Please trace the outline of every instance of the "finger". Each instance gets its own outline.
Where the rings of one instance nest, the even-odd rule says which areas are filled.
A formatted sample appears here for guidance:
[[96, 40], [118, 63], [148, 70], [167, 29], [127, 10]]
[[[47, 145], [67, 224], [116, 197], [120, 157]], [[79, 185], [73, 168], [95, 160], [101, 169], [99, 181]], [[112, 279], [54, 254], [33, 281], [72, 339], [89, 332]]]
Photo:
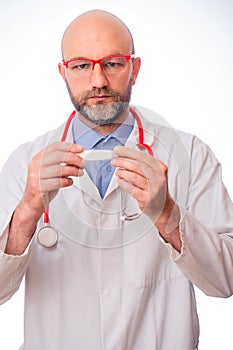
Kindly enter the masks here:
[[76, 144], [61, 142], [55, 142], [49, 145], [34, 157], [41, 162], [41, 158], [45, 163], [46, 164], [55, 164], [60, 162], [64, 162], [67, 153], [71, 153], [76, 154], [83, 151], [83, 146]]
[[[113, 166], [125, 168], [129, 170], [136, 171], [140, 173], [146, 172], [147, 174], [147, 169], [152, 169], [152, 172], [157, 171], [161, 173], [166, 174], [168, 170], [166, 165], [160, 160], [153, 157], [143, 152], [123, 146], [116, 146], [114, 149], [114, 153], [119, 157], [114, 157], [111, 162]], [[133, 162], [130, 164], [134, 164], [136, 165], [134, 169], [132, 167], [131, 168], [129, 163], [123, 161], [129, 159]], [[149, 168], [146, 168], [142, 165], [145, 165]], [[140, 168], [142, 170], [143, 168], [143, 171], [139, 172]], [[149, 171], [148, 175], [151, 172]]]
[[74, 153], [69, 152], [65, 154], [67, 155], [66, 156], [63, 162], [69, 165], [72, 165], [80, 168], [83, 169], [86, 167], [87, 163], [87, 161], [80, 156], [79, 157], [78, 153]]
[[113, 158], [111, 161], [111, 165], [122, 169], [137, 173], [137, 174], [141, 174], [141, 176], [145, 172], [142, 167], [142, 164], [138, 162], [135, 160], [124, 158], [120, 158], [121, 157], [117, 158]]
[[156, 159], [147, 153], [142, 151], [124, 146], [117, 146], [113, 149], [114, 153], [119, 157], [122, 157], [131, 159], [138, 160], [142, 162], [150, 163], [152, 159]]
[[124, 158], [118, 157], [120, 158], [113, 158], [111, 164], [114, 166], [119, 168], [120, 169], [126, 170], [130, 172], [135, 173], [135, 175], [139, 175], [145, 178], [146, 179], [151, 179], [157, 176], [160, 171], [161, 174], [161, 167], [157, 164], [149, 164], [149, 165], [145, 163], [130, 159]]
[[48, 145], [45, 149], [48, 153], [56, 151], [69, 152], [74, 153], [78, 153], [83, 151], [83, 146], [78, 144], [63, 142], [58, 141]]
[[118, 181], [119, 186], [126, 192], [130, 194], [134, 199], [136, 199], [141, 210], [143, 211], [146, 205], [146, 201], [148, 196], [147, 192], [140, 188], [136, 187], [124, 180], [119, 178]]
[[117, 169], [116, 172], [116, 176], [117, 174], [118, 178], [123, 180], [129, 183], [134, 186], [144, 190], [147, 190], [148, 186], [148, 182], [147, 178], [135, 172], [129, 171], [127, 171], [123, 169]]
[[43, 193], [47, 193], [51, 192], [55, 190], [59, 190], [61, 188], [67, 187], [72, 185], [73, 184], [73, 180], [71, 178], [67, 177], [63, 177], [57, 178], [59, 177], [51, 179], [46, 179], [40, 182], [40, 192]]
[[65, 165], [52, 165], [54, 166], [45, 167], [41, 168], [40, 174], [40, 178], [42, 179], [46, 179], [58, 177], [80, 176], [84, 175], [83, 174], [83, 169], [77, 167]]
[[46, 167], [51, 165], [60, 164], [66, 164], [75, 166], [81, 168], [85, 168], [87, 162], [82, 158], [75, 153], [67, 151], [55, 150], [57, 151], [52, 150], [54, 151], [47, 152], [47, 151], [41, 154], [42, 157], [40, 162], [41, 162], [40, 166], [44, 166]]

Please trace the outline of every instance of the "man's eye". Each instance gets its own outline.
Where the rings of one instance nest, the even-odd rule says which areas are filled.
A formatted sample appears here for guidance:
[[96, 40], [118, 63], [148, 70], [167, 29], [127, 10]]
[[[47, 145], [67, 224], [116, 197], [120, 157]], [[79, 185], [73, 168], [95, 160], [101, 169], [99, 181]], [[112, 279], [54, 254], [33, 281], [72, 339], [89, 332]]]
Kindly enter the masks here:
[[111, 62], [106, 62], [105, 65], [106, 66], [110, 68], [115, 68], [119, 66], [121, 66], [120, 62], [119, 62], [109, 61]]
[[76, 63], [72, 64], [70, 68], [73, 70], [86, 70], [90, 68], [91, 67], [91, 63]]

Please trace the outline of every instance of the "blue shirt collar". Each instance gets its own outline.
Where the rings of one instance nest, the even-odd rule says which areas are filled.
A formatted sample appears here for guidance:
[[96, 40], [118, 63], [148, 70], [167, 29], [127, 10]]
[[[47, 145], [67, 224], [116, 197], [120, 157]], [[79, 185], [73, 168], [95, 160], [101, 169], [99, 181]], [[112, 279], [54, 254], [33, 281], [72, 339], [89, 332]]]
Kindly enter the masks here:
[[78, 118], [77, 115], [74, 118], [72, 126], [72, 130], [74, 143], [77, 143], [84, 146], [84, 149], [91, 149], [101, 140], [106, 140], [111, 137], [115, 137], [122, 145], [124, 145], [130, 134], [133, 128], [134, 124], [134, 117], [130, 112], [125, 121], [121, 124], [111, 133], [105, 136], [102, 135], [89, 127]]

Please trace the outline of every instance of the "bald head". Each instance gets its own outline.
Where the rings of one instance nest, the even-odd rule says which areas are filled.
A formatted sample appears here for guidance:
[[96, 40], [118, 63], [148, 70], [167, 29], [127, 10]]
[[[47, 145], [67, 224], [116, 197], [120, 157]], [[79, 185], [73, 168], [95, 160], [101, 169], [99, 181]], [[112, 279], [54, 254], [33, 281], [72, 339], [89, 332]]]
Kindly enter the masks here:
[[64, 59], [69, 59], [73, 57], [85, 57], [96, 58], [103, 57], [103, 51], [107, 51], [104, 55], [117, 54], [130, 54], [134, 52], [134, 45], [132, 36], [127, 26], [116, 16], [108, 12], [100, 10], [93, 10], [84, 13], [77, 17], [67, 28], [64, 33], [62, 40], [62, 54]]

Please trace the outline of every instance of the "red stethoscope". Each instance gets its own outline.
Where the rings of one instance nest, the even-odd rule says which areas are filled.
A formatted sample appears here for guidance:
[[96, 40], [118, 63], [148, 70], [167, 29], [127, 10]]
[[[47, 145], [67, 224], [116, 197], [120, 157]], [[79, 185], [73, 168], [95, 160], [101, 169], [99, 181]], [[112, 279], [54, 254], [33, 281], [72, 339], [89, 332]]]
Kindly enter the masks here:
[[[51, 247], [55, 246], [58, 240], [58, 234], [55, 228], [52, 227], [49, 223], [49, 209], [47, 206], [44, 213], [44, 225], [38, 232], [37, 238], [39, 243], [43, 246], [47, 248], [51, 248]], [[140, 118], [137, 112], [130, 106], [130, 111], [135, 119], [137, 123], [138, 129], [138, 142], [136, 145], [139, 149], [143, 149], [147, 151], [149, 155], [154, 156], [152, 148], [148, 144], [144, 143], [144, 131], [142, 123]], [[66, 123], [61, 140], [61, 142], [65, 142], [71, 123], [73, 119], [77, 112], [75, 109], [71, 114]], [[129, 216], [125, 216], [124, 220], [131, 221], [136, 219], [140, 216], [137, 214]]]

